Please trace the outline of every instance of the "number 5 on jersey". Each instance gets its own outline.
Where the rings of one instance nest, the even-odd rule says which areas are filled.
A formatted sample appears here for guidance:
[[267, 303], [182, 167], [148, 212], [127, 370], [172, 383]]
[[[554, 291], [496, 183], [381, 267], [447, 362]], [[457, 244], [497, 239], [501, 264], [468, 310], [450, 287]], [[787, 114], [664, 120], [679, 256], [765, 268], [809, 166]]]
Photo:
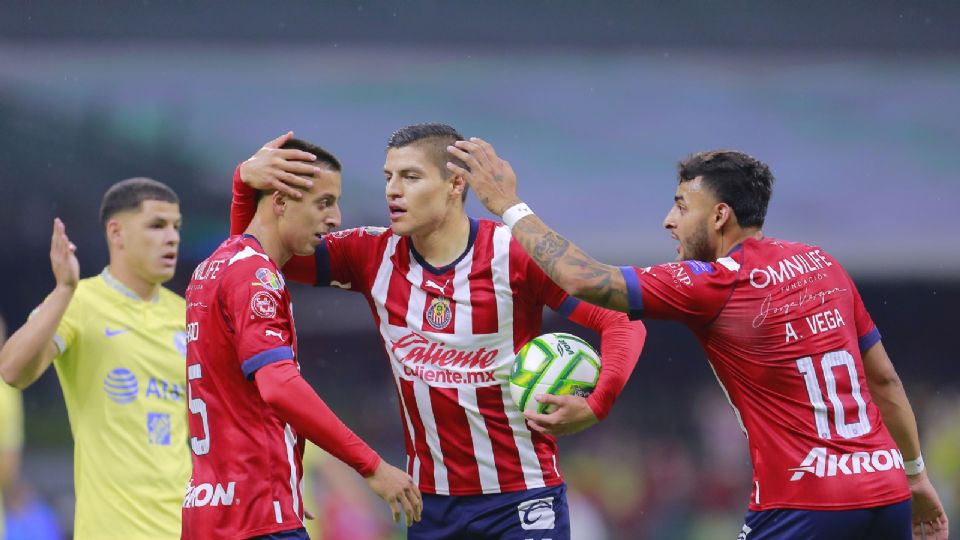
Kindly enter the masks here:
[[194, 454], [199, 456], [209, 453], [210, 449], [209, 428], [206, 403], [200, 398], [193, 398], [191, 381], [202, 378], [202, 372], [200, 363], [188, 366], [188, 383], [187, 387], [189, 410], [191, 414], [199, 414], [202, 422], [204, 436], [203, 440], [195, 436], [190, 438], [191, 447]]

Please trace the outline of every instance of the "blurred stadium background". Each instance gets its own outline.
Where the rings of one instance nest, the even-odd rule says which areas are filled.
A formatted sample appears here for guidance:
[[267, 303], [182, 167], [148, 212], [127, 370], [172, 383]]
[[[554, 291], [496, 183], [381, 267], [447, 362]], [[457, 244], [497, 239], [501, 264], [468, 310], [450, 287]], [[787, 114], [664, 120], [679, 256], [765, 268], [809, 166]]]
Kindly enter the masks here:
[[[648, 264], [673, 258], [675, 246], [660, 225], [675, 190], [675, 161], [693, 151], [715, 147], [739, 148], [769, 162], [778, 179], [766, 227], [767, 234], [819, 244], [847, 264], [876, 320], [918, 414], [928, 467], [955, 524], [960, 524], [960, 365], [952, 339], [960, 297], [960, 181], [956, 159], [960, 153], [960, 4], [955, 2], [815, 1], [798, 4], [731, 2], [440, 2], [436, 0], [274, 3], [218, 0], [206, 2], [3, 2], [0, 11], [0, 199], [2, 314], [14, 330], [53, 285], [48, 258], [51, 220], [60, 215], [78, 248], [83, 276], [97, 273], [107, 258], [96, 214], [106, 186], [128, 176], [151, 176], [172, 185], [180, 195], [185, 219], [180, 264], [171, 288], [182, 294], [190, 270], [226, 236], [232, 168], [265, 141], [289, 129], [334, 151], [345, 164], [344, 226], [387, 224], [380, 167], [390, 132], [409, 123], [439, 120], [491, 141], [519, 172], [522, 197], [548, 221], [605, 262]], [[646, 348], [628, 386], [607, 422], [561, 441], [561, 467], [571, 485], [575, 539], [730, 539], [739, 531], [749, 494], [749, 465], [744, 438], [692, 335], [677, 325], [651, 322]], [[304, 372], [332, 408], [393, 463], [402, 463], [402, 438], [392, 382], [366, 305], [358, 294], [294, 288]], [[71, 439], [59, 386], [52, 370], [25, 394], [26, 436], [23, 478], [54, 510], [68, 535], [72, 518]], [[383, 523], [386, 512], [334, 463], [317, 466], [326, 538], [375, 539], [403, 534]], [[585, 333], [549, 317], [544, 328]], [[471, 199], [473, 215], [489, 216]]]

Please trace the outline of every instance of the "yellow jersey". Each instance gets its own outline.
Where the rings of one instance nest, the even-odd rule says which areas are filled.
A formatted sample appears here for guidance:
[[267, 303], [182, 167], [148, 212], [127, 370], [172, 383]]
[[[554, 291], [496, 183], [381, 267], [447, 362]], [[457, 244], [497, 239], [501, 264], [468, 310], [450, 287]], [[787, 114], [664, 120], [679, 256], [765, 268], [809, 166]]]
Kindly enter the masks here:
[[[9, 452], [18, 452], [22, 446], [23, 440], [23, 413], [21, 392], [17, 389], [9, 386], [0, 380], [0, 455]], [[0, 539], [5, 538], [5, 520], [3, 510], [2, 490], [0, 492]]]
[[185, 299], [163, 287], [152, 301], [145, 301], [113, 278], [106, 269], [98, 276], [81, 280], [53, 339], [60, 351], [54, 363], [61, 384], [74, 440], [74, 469], [76, 504], [74, 538], [78, 540], [142, 540], [179, 539], [181, 532], [181, 509], [192, 466], [188, 446], [185, 368]]

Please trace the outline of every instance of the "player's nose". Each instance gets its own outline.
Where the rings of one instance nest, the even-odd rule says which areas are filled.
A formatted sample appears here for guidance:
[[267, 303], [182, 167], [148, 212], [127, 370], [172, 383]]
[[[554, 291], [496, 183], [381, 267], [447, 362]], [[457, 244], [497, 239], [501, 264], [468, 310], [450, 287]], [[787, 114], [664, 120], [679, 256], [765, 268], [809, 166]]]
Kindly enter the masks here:
[[327, 222], [328, 226], [332, 229], [338, 228], [341, 224], [342, 220], [342, 213], [340, 208], [338, 204], [335, 204], [327, 218]]
[[402, 194], [400, 189], [401, 183], [398, 178], [394, 175], [387, 179], [385, 188], [385, 192], [388, 199], [398, 197]]
[[675, 228], [675, 224], [671, 218], [671, 214], [669, 212], [665, 218], [664, 217], [663, 224], [662, 222], [664, 228], [668, 230], [673, 230], [671, 229]]

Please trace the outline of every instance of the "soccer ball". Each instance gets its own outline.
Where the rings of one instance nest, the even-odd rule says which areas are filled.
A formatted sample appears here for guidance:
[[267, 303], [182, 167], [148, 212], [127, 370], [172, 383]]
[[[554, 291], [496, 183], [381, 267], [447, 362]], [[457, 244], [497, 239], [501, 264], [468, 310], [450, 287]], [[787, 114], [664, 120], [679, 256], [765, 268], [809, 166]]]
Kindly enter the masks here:
[[536, 394], [570, 395], [586, 397], [591, 394], [597, 383], [600, 373], [600, 355], [584, 340], [568, 333], [549, 333], [540, 336], [525, 344], [516, 357], [509, 378], [509, 388], [514, 401], [521, 411], [548, 413], [554, 409], [554, 405], [542, 404], [535, 399]]

